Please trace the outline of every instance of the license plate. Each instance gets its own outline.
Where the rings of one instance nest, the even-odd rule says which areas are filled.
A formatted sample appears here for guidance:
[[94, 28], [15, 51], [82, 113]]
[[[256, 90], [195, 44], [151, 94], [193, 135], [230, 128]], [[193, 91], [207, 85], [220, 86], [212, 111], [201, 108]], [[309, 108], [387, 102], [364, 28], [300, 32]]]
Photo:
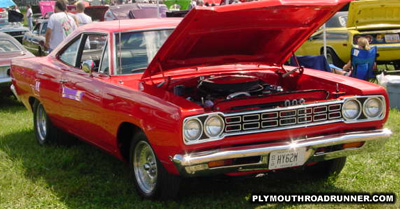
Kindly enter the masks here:
[[283, 150], [279, 151], [271, 152], [269, 156], [269, 166], [268, 164], [269, 169], [277, 169], [290, 167], [299, 166], [304, 164], [304, 159], [306, 151], [306, 148], [302, 147], [304, 148], [299, 148], [291, 150]]
[[400, 39], [399, 34], [389, 34], [385, 35], [385, 42], [387, 43], [391, 43], [400, 42]]

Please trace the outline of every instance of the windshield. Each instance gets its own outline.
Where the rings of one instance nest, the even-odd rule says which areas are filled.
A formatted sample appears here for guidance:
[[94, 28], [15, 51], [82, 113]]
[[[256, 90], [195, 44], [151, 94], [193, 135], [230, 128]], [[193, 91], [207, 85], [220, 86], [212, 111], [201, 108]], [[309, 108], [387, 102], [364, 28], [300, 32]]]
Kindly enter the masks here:
[[336, 14], [330, 19], [326, 22], [326, 27], [329, 28], [335, 28], [346, 27], [348, 15], [348, 12], [339, 12]]
[[169, 30], [146, 31], [144, 32], [129, 32], [121, 33], [121, 46], [119, 43], [119, 33], [115, 33], [116, 44], [116, 48], [115, 48], [117, 60], [117, 67], [114, 73], [117, 75], [124, 74], [141, 73], [145, 70], [167, 38], [169, 37], [173, 30], [169, 28]]
[[8, 40], [0, 39], [0, 53], [3, 52], [7, 52], [20, 51], [20, 50], [15, 44]]

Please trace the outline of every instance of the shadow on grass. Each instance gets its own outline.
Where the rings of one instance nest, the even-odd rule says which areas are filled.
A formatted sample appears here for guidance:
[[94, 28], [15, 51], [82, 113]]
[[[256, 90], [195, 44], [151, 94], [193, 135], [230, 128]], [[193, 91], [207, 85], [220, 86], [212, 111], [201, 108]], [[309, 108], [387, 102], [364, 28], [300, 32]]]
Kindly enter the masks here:
[[[346, 192], [335, 187], [333, 183], [328, 181], [316, 181], [310, 178], [286, 171], [271, 173], [261, 178], [205, 178], [185, 179], [178, 201], [156, 202], [142, 200], [134, 190], [128, 166], [124, 163], [90, 145], [81, 142], [72, 147], [40, 146], [35, 142], [33, 131], [22, 131], [7, 135], [1, 140], [0, 147], [13, 161], [22, 163], [26, 178], [31, 180], [33, 184], [45, 180], [46, 184], [65, 205], [70, 208], [181, 208], [253, 208], [260, 205], [248, 203], [251, 193], [263, 194], [308, 193], [327, 193]], [[265, 207], [282, 208], [292, 207], [292, 204], [272, 204]]]
[[0, 109], [2, 109], [7, 108], [5, 109], [11, 108], [13, 109], [23, 107], [25, 106], [14, 97], [15, 96], [9, 95], [0, 95]]

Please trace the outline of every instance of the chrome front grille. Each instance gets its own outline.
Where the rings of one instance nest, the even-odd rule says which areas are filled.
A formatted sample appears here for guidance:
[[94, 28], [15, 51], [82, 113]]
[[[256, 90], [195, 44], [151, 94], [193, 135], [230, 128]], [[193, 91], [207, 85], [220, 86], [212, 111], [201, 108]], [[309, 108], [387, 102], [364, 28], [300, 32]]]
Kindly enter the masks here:
[[334, 102], [316, 103], [312, 104], [281, 108], [272, 109], [272, 110], [257, 111], [242, 113], [234, 113], [226, 114], [224, 119], [226, 124], [225, 129], [225, 135], [237, 135], [258, 132], [264, 132], [289, 129], [317, 125], [339, 122], [343, 121], [341, 111], [342, 101], [336, 101]]

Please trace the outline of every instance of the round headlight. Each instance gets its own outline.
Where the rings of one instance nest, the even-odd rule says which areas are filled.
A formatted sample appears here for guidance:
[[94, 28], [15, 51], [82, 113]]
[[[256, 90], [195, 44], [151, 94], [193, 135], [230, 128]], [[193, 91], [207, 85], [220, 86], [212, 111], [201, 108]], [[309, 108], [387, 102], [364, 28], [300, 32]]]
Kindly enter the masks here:
[[214, 115], [215, 116], [210, 116], [206, 119], [204, 127], [205, 133], [207, 136], [211, 138], [219, 136], [223, 131], [224, 127], [224, 122], [222, 118], [220, 116]]
[[382, 100], [381, 100], [377, 98], [369, 98], [364, 102], [364, 106], [363, 110], [366, 117], [367, 116], [369, 118], [374, 118], [378, 117], [382, 114], [384, 107], [383, 109], [383, 104]]
[[347, 100], [343, 105], [342, 113], [344, 118], [348, 120], [354, 120], [358, 118], [360, 116], [361, 112], [361, 105], [359, 101], [355, 100]]
[[186, 141], [192, 141], [196, 140], [200, 138], [202, 133], [202, 125], [199, 119], [189, 119], [184, 125], [183, 132], [184, 130], [184, 137]]

